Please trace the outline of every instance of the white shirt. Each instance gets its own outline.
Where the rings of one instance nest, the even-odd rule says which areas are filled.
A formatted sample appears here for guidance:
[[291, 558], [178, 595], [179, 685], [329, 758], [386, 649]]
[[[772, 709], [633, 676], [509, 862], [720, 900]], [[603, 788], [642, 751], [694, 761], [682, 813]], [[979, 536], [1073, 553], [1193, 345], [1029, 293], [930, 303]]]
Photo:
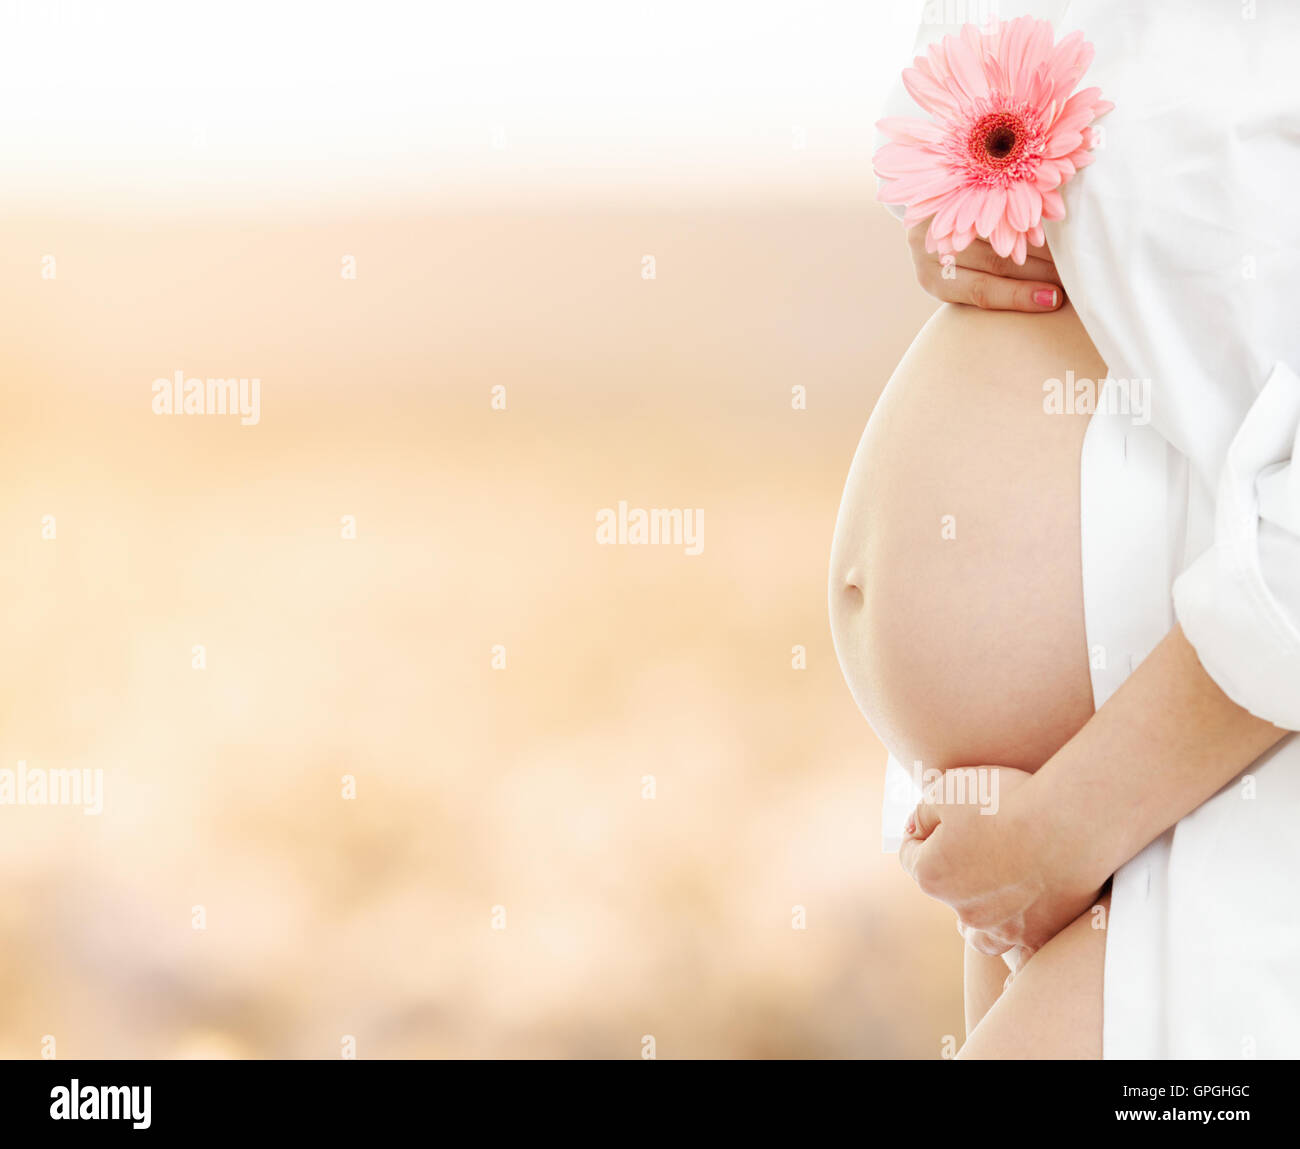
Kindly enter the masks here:
[[[1080, 28], [1097, 52], [1079, 87], [1097, 86], [1116, 107], [1101, 120], [1096, 161], [1065, 184], [1066, 218], [1044, 226], [1062, 282], [1113, 380], [1150, 381], [1149, 426], [1123, 412], [1111, 381], [1085, 438], [1081, 471], [1084, 597], [1095, 701], [1100, 707], [1177, 620], [1210, 676], [1237, 704], [1287, 730], [1300, 730], [1300, 217], [1300, 5], [1209, 0], [1039, 0], [996, 5], [1002, 19], [1026, 13], [1053, 21], [1058, 37]], [[1107, 1057], [1300, 1057], [1300, 740], [1291, 736], [1116, 874], [1107, 947], [1104, 1049]], [[924, 116], [899, 83], [881, 114]], [[922, 24], [916, 49], [957, 30], [955, 25]]]

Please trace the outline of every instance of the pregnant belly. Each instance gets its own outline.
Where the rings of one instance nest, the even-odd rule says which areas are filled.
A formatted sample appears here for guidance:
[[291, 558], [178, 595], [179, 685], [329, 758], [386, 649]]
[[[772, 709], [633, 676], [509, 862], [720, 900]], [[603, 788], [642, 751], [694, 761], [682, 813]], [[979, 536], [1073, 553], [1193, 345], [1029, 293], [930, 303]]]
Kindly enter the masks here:
[[948, 305], [940, 309], [919, 335], [879, 398], [854, 459], [837, 519], [830, 574], [831, 619], [837, 654], [855, 699], [889, 750], [907, 766], [919, 759], [927, 770], [988, 763], [1034, 770], [1071, 737], [1093, 712], [1083, 615], [1078, 464], [1088, 416], [1053, 412], [1045, 406], [1045, 380], [1104, 377], [1104, 367], [1071, 306], [1049, 315], [995, 313]]

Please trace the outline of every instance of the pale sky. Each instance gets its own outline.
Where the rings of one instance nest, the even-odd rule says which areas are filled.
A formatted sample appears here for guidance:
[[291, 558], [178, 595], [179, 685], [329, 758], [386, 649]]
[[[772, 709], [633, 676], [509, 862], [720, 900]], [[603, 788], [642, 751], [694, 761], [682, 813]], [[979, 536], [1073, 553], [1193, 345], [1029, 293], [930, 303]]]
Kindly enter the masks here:
[[866, 173], [879, 101], [909, 56], [918, 10], [915, 0], [528, 0], [401, 2], [115, 0], [111, 3], [0, 0], [0, 197], [3, 201], [123, 196], [158, 201], [190, 197], [375, 195], [455, 187], [704, 186], [861, 180]]

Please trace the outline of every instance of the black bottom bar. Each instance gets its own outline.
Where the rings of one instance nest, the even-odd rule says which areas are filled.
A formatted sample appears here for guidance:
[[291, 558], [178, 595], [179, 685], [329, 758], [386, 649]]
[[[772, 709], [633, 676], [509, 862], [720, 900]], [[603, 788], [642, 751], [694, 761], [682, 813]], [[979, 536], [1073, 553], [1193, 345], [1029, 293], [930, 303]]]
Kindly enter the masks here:
[[727, 1063], [720, 1081], [717, 1062], [678, 1071], [640, 1066], [596, 1082], [591, 1063], [305, 1062], [6, 1062], [0, 1069], [0, 1141], [20, 1145], [11, 1135], [158, 1138], [171, 1145], [179, 1138], [318, 1132], [335, 1142], [347, 1134], [375, 1136], [450, 1132], [466, 1123], [497, 1135], [512, 1128], [610, 1138], [642, 1135], [659, 1123], [664, 1137], [697, 1137], [709, 1128], [734, 1132], [756, 1122], [770, 1133], [787, 1124], [805, 1140], [818, 1128], [852, 1127], [874, 1140], [876, 1114], [901, 1115], [925, 1144], [948, 1132], [983, 1138], [1109, 1132], [1120, 1127], [1226, 1133], [1229, 1126], [1291, 1121], [1297, 1096], [1288, 1062], [965, 1063], [947, 1067], [905, 1063], [780, 1063], [779, 1076], [769, 1063]]

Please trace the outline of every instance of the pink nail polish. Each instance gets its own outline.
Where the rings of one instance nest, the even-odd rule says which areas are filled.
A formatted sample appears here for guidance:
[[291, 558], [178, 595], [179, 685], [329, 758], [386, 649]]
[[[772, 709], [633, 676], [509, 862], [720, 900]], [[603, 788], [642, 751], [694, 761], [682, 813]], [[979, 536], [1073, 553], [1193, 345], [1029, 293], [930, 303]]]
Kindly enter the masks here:
[[1041, 289], [1034, 292], [1033, 297], [1035, 303], [1040, 306], [1046, 308], [1055, 308], [1057, 300], [1057, 293], [1055, 289]]
[[913, 819], [909, 819], [905, 827], [905, 831], [908, 835], [915, 833], [915, 824]]

